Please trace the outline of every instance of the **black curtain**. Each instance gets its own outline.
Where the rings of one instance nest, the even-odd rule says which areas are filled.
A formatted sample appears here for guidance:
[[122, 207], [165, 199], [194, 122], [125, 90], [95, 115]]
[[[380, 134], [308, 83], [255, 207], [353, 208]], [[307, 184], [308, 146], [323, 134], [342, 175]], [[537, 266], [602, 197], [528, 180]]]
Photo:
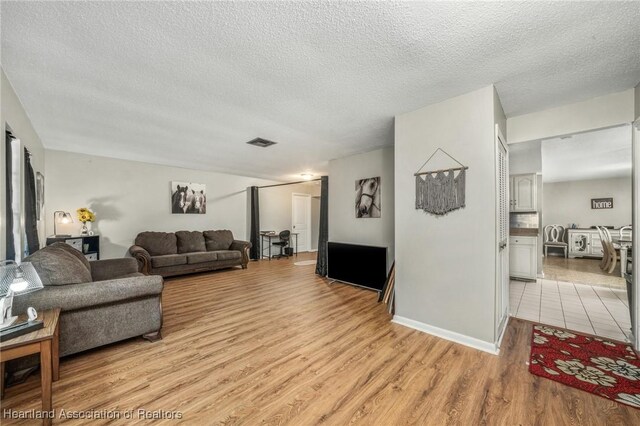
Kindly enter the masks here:
[[13, 232], [13, 216], [12, 201], [13, 197], [12, 184], [12, 143], [13, 138], [9, 132], [6, 132], [5, 139], [6, 146], [5, 147], [5, 183], [6, 205], [5, 213], [6, 215], [6, 236], [5, 240], [6, 246], [6, 260], [15, 260], [15, 254]]
[[317, 258], [316, 273], [321, 276], [326, 276], [328, 272], [327, 261], [328, 224], [328, 193], [329, 187], [328, 180], [328, 176], [321, 176], [321, 192], [320, 217]]
[[25, 147], [24, 151], [25, 189], [25, 230], [28, 252], [29, 255], [34, 253], [39, 249], [39, 245], [37, 221], [36, 194], [35, 174], [31, 164], [31, 154]]
[[252, 245], [250, 249], [250, 258], [253, 260], [260, 260], [260, 237], [259, 233], [260, 228], [259, 221], [259, 188], [253, 185], [250, 189], [250, 214], [251, 220], [250, 241]]

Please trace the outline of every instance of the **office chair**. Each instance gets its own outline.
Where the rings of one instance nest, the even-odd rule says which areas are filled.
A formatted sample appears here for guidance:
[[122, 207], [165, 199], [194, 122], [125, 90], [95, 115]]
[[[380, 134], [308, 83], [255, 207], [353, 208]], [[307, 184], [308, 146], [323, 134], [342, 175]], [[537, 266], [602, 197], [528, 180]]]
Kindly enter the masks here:
[[279, 240], [281, 241], [273, 242], [272, 245], [280, 246], [280, 252], [279, 254], [274, 256], [274, 258], [289, 257], [284, 251], [285, 248], [289, 246], [290, 238], [290, 234], [291, 234], [289, 230], [284, 230], [279, 233]]

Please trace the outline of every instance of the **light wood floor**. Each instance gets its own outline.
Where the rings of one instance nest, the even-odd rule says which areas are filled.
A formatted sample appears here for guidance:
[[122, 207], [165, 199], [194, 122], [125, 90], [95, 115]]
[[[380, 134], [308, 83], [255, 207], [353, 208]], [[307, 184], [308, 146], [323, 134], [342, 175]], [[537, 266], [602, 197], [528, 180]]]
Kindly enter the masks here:
[[[508, 327], [500, 356], [487, 354], [391, 323], [373, 292], [340, 284], [329, 284], [313, 275], [314, 266], [293, 266], [295, 259], [250, 263], [248, 270], [233, 270], [168, 280], [164, 292], [165, 322], [162, 341], [154, 343], [134, 339], [61, 360], [61, 379], [54, 384], [54, 408], [70, 410], [142, 409], [181, 411], [186, 424], [265, 424], [390, 425], [403, 424], [434, 425], [450, 424], [473, 425], [640, 424], [640, 411], [529, 374], [527, 368], [531, 327], [527, 322], [513, 319]], [[18, 410], [37, 409], [41, 401], [37, 374], [23, 384], [8, 389], [1, 408]], [[131, 424], [129, 419], [116, 423]]]
[[625, 278], [621, 277], [619, 261], [611, 274], [598, 268], [602, 259], [582, 258], [567, 258], [556, 256], [543, 257], [543, 265], [544, 277], [547, 279], [565, 282], [617, 289], [626, 290], [626, 283]]

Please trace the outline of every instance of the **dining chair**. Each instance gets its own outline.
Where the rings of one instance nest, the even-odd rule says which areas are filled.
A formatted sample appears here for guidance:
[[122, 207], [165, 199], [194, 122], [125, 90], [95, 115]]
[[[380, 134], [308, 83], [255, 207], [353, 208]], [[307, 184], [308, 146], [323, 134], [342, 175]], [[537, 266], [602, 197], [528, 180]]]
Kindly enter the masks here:
[[622, 276], [629, 271], [629, 265], [632, 269], [632, 254], [631, 245], [630, 241], [632, 241], [632, 226], [624, 226], [620, 228], [619, 233], [620, 258], [622, 263], [623, 261], [627, 265], [621, 265], [621, 274]]
[[619, 229], [619, 233], [620, 239], [626, 239], [630, 240], [632, 237], [632, 227], [630, 226], [624, 226]]
[[546, 258], [547, 256], [549, 247], [556, 248], [563, 248], [564, 257], [567, 258], [568, 252], [568, 244], [564, 240], [565, 229], [562, 225], [552, 224], [544, 227], [544, 254]]
[[610, 261], [610, 258], [608, 246], [606, 243], [606, 237], [600, 226], [596, 226], [596, 230], [598, 231], [600, 238], [603, 252], [603, 256], [602, 260], [600, 264], [600, 269], [604, 270], [607, 269], [608, 265]]
[[[609, 230], [605, 227], [601, 227], [602, 231], [605, 236], [605, 241], [603, 245], [606, 244], [608, 253], [609, 261], [606, 269], [608, 273], [612, 273], [619, 259], [619, 255], [614, 244]], [[619, 245], [617, 248], [619, 249]]]

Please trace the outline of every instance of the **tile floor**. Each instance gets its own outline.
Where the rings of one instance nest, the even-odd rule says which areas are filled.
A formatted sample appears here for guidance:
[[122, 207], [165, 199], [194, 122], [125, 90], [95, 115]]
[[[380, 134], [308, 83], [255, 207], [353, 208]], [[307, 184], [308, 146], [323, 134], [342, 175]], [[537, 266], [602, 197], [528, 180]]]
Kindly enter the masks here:
[[510, 309], [511, 315], [519, 318], [621, 341], [630, 341], [630, 316], [626, 291], [621, 290], [547, 279], [539, 279], [535, 282], [526, 282], [511, 280], [510, 285]]

